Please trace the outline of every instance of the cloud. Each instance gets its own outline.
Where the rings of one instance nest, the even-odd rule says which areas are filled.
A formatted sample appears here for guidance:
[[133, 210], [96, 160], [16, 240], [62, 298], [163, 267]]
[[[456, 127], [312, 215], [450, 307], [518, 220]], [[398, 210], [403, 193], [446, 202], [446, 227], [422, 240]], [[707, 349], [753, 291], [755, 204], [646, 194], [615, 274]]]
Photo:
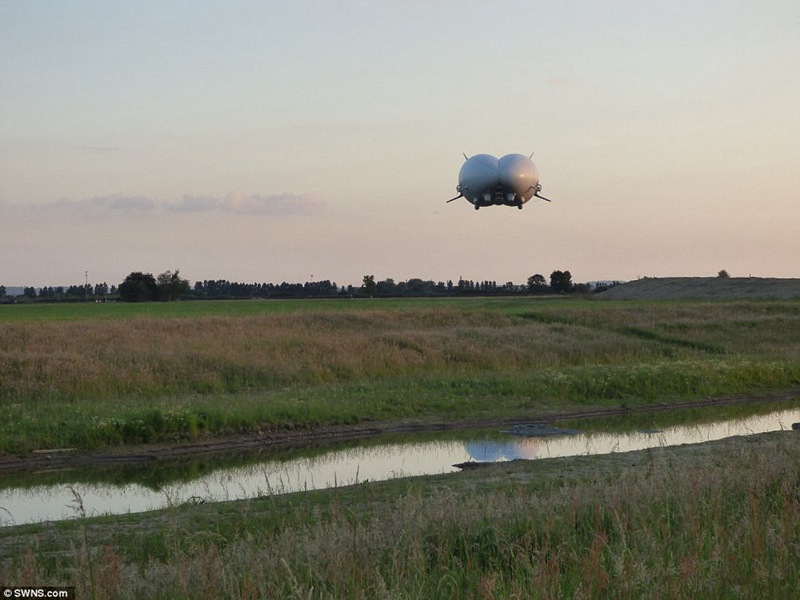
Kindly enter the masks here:
[[184, 195], [180, 201], [169, 205], [169, 210], [176, 212], [201, 213], [221, 210], [220, 199], [206, 196], [200, 196]]
[[218, 211], [244, 215], [263, 215], [274, 216], [297, 215], [311, 215], [320, 213], [324, 210], [325, 202], [319, 195], [286, 193], [275, 195], [263, 195], [259, 194], [247, 195], [240, 192], [233, 192], [221, 198], [202, 196], [184, 196], [180, 202], [170, 206], [170, 210], [198, 213], [212, 211]]
[[35, 206], [35, 208], [47, 210], [64, 211], [83, 214], [144, 214], [152, 212], [158, 208], [160, 202], [144, 196], [108, 195], [110, 196], [100, 196], [84, 199], [75, 199], [63, 198], [50, 203]]
[[233, 192], [223, 197], [184, 195], [180, 201], [165, 201], [144, 196], [130, 195], [110, 195], [79, 199], [64, 198], [48, 203], [16, 207], [41, 212], [66, 212], [78, 216], [141, 216], [160, 213], [188, 213], [201, 214], [214, 212], [241, 215], [283, 216], [294, 215], [313, 215], [321, 213], [325, 207], [324, 199], [316, 194], [306, 194], [286, 193], [274, 195], [251, 194], [247, 195], [240, 192]]

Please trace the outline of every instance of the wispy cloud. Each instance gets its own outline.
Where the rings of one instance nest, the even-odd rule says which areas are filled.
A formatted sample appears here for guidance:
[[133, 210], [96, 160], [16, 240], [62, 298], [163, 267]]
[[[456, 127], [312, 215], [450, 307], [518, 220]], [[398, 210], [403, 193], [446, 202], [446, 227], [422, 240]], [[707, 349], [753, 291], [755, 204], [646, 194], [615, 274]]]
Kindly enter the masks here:
[[30, 208], [36, 210], [71, 212], [75, 213], [114, 214], [144, 214], [152, 212], [158, 208], [159, 202], [153, 199], [143, 196], [111, 195], [80, 199], [62, 198], [52, 202], [43, 204], [31, 205]]
[[180, 202], [170, 205], [169, 209], [174, 211], [197, 212], [220, 211], [238, 214], [279, 216], [286, 215], [305, 215], [318, 214], [324, 210], [325, 204], [321, 196], [313, 194], [302, 194], [286, 193], [275, 195], [263, 195], [259, 194], [247, 195], [240, 192], [233, 192], [221, 198], [202, 196], [184, 196]]
[[145, 196], [129, 195], [112, 195], [87, 198], [63, 198], [48, 203], [15, 207], [30, 210], [50, 212], [65, 212], [77, 215], [108, 216], [142, 216], [161, 213], [190, 213], [199, 214], [216, 212], [240, 215], [258, 215], [278, 217], [292, 215], [314, 215], [323, 212], [325, 208], [325, 201], [320, 195], [287, 193], [273, 195], [252, 194], [248, 195], [237, 191], [221, 197], [186, 195], [177, 201], [160, 200]]
[[62, 198], [44, 203], [24, 204], [7, 204], [9, 208], [18, 211], [25, 211], [42, 214], [53, 213], [57, 214], [64, 213], [70, 213], [78, 215], [97, 214], [117, 215], [124, 214], [144, 214], [151, 213], [158, 209], [160, 202], [145, 196], [123, 195], [109, 195], [86, 198]]

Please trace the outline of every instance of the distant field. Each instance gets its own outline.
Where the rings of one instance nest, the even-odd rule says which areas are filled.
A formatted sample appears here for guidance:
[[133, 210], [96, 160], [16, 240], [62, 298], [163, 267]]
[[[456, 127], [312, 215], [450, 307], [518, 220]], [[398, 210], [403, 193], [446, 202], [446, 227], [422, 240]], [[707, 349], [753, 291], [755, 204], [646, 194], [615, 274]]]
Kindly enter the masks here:
[[581, 299], [471, 298], [451, 299], [236, 301], [139, 304], [48, 304], [0, 306], [0, 452], [23, 452], [38, 448], [101, 446], [189, 440], [291, 427], [317, 427], [373, 421], [533, 417], [564, 409], [642, 405], [730, 394], [753, 394], [800, 385], [800, 304], [796, 301], [720, 302], [595, 302]]
[[0, 322], [66, 321], [77, 320], [149, 318], [187, 318], [218, 315], [233, 316], [257, 315], [267, 313], [298, 312], [322, 310], [355, 309], [366, 308], [363, 302], [378, 302], [388, 306], [401, 306], [410, 300], [398, 299], [374, 300], [335, 299], [311, 300], [225, 300], [137, 303], [114, 302], [104, 303], [34, 303], [14, 305], [0, 305]]
[[[513, 306], [519, 299], [471, 297], [455, 298], [397, 298], [279, 299], [229, 300], [216, 300], [132, 303], [120, 302], [96, 303], [91, 302], [7, 304], [0, 304], [0, 324], [14, 322], [93, 320], [145, 318], [188, 318], [208, 316], [249, 316], [280, 313], [292, 313], [379, 310], [404, 310], [412, 308], [436, 307], [441, 308], [449, 306], [473, 310], [483, 307], [500, 308], [507, 304]], [[522, 302], [547, 302], [547, 298], [538, 297], [532, 300], [523, 297]]]

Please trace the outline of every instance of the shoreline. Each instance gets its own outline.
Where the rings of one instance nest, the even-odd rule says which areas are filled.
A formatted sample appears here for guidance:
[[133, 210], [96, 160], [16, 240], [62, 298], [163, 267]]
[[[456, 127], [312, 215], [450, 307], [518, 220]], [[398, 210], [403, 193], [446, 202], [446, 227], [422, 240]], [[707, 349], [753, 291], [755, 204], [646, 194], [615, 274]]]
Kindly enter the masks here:
[[94, 451], [82, 451], [72, 448], [39, 449], [23, 456], [15, 455], [0, 456], [0, 475], [20, 472], [75, 468], [103, 464], [144, 463], [186, 457], [231, 453], [246, 450], [278, 449], [311, 443], [359, 440], [392, 433], [418, 433], [494, 427], [505, 427], [529, 423], [551, 423], [562, 420], [649, 413], [740, 404], [778, 402], [800, 398], [800, 388], [753, 395], [734, 395], [672, 403], [658, 403], [634, 407], [623, 406], [554, 411], [528, 417], [469, 419], [453, 421], [424, 420], [405, 421], [367, 422], [356, 425], [335, 425], [288, 429], [277, 429], [246, 435], [223, 436], [172, 444], [166, 443], [117, 447]]

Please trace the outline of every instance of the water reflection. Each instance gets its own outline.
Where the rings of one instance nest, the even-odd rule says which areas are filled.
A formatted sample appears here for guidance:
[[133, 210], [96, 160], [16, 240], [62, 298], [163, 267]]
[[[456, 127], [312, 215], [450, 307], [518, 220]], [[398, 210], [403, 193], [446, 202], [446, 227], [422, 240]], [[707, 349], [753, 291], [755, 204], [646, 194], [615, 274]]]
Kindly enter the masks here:
[[232, 464], [216, 465], [208, 461], [168, 465], [154, 464], [132, 472], [133, 481], [127, 479], [121, 467], [104, 471], [93, 472], [94, 482], [85, 472], [39, 473], [23, 482], [0, 479], [0, 526], [78, 516], [78, 496], [87, 515], [137, 512], [190, 502], [209, 502], [259, 497], [274, 494], [335, 487], [362, 482], [457, 471], [454, 465], [466, 462], [489, 462], [623, 452], [661, 446], [698, 443], [730, 437], [791, 428], [792, 423], [800, 420], [800, 409], [795, 408], [772, 413], [700, 425], [666, 427], [662, 430], [617, 433], [587, 432], [570, 435], [521, 435], [493, 432], [462, 432], [459, 439], [424, 439], [347, 447], [340, 446], [326, 451], [315, 449], [312, 457], [294, 452], [290, 455], [235, 459]]

